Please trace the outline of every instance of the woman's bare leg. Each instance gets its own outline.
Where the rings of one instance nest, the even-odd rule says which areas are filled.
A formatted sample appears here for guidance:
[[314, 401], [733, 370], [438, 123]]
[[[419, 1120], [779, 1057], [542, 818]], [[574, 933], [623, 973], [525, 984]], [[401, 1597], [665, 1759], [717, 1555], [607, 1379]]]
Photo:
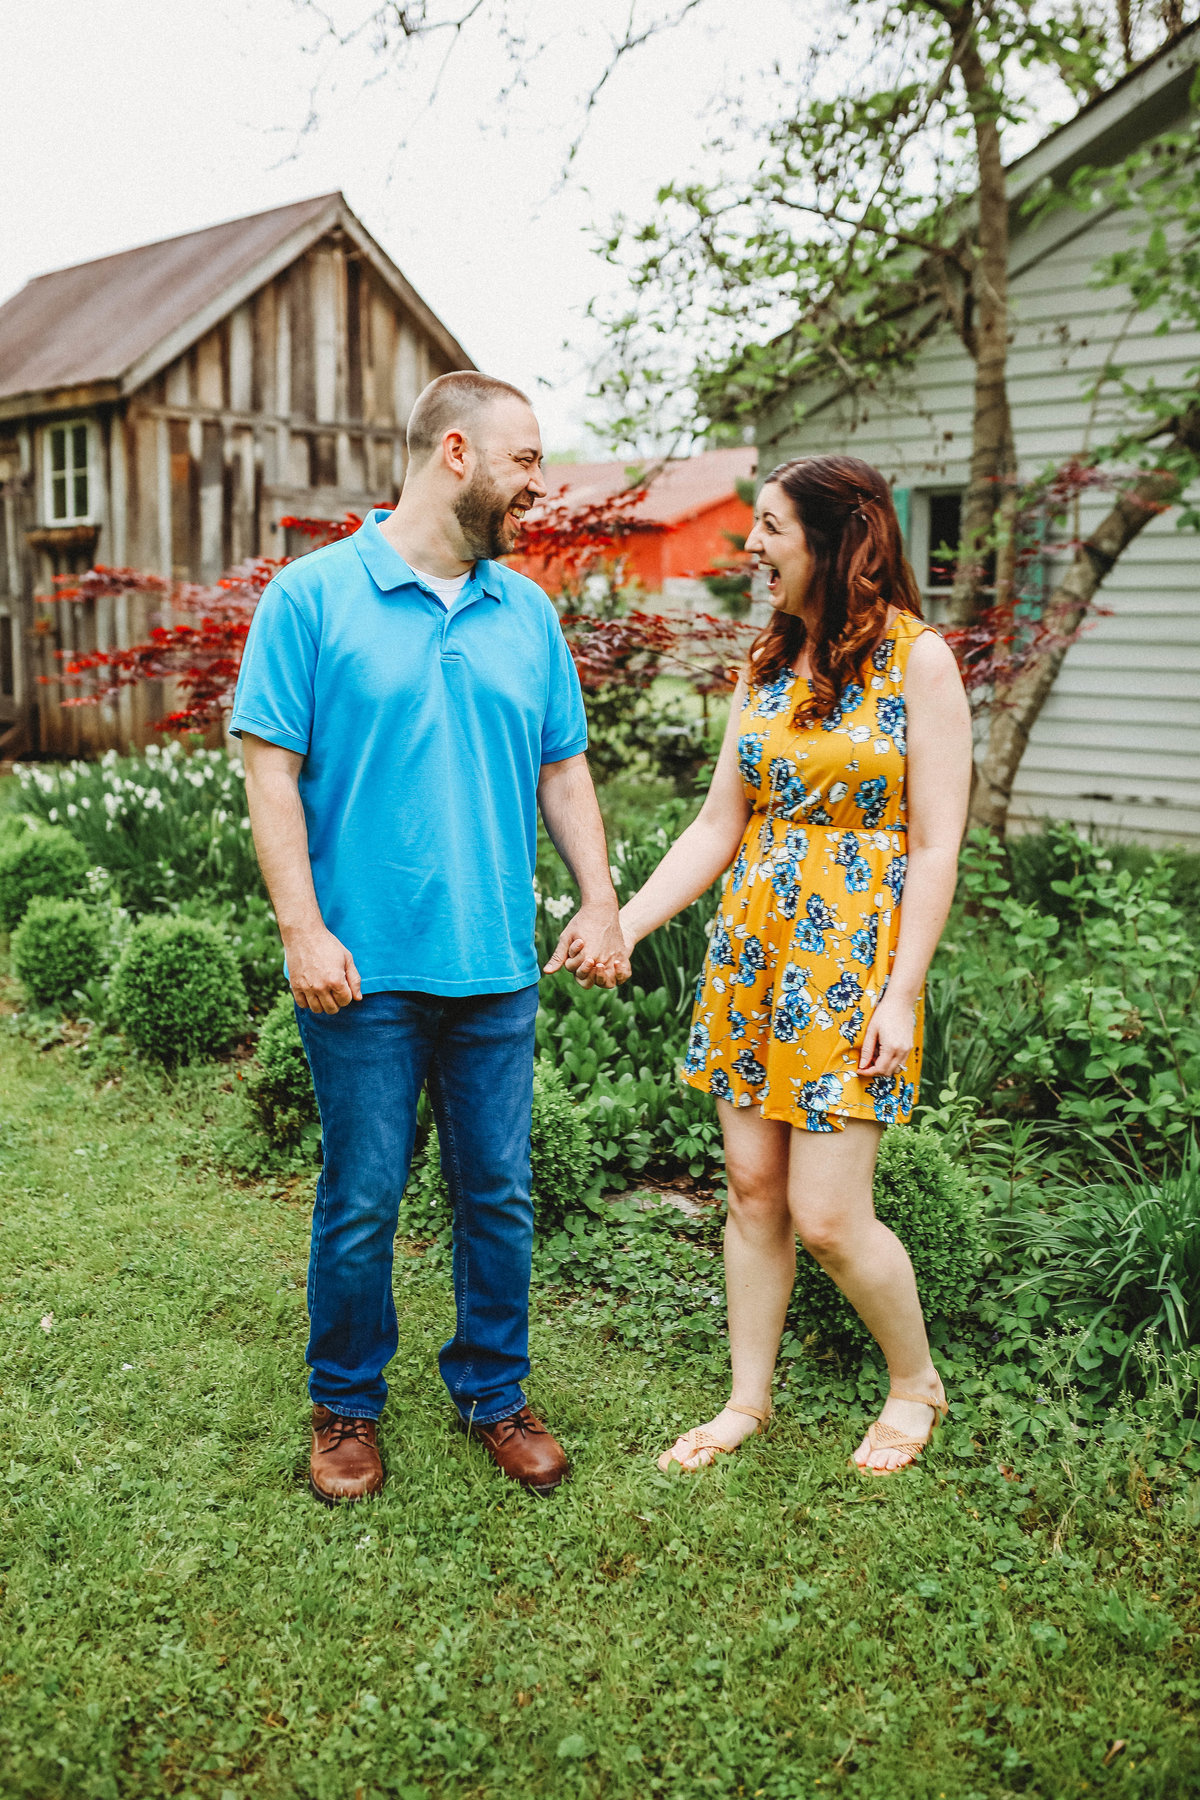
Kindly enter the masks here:
[[[788, 1188], [791, 1216], [802, 1243], [850, 1301], [884, 1354], [892, 1387], [902, 1394], [936, 1396], [941, 1390], [932, 1362], [911, 1262], [898, 1237], [875, 1217], [872, 1194], [873, 1173], [882, 1128], [866, 1120], [846, 1120], [842, 1132], [814, 1133], [798, 1129], [792, 1132]], [[915, 1439], [925, 1438], [933, 1416], [932, 1406], [888, 1398], [881, 1417]], [[908, 1460], [903, 1453], [888, 1449], [870, 1450], [865, 1439], [854, 1455], [860, 1466], [891, 1470]]]
[[[765, 1412], [769, 1410], [772, 1379], [795, 1272], [795, 1233], [788, 1207], [788, 1162], [791, 1127], [778, 1121], [764, 1120], [756, 1109], [739, 1109], [722, 1100], [716, 1102], [724, 1134], [728, 1188], [728, 1212], [723, 1239], [732, 1370], [731, 1401]], [[758, 1428], [753, 1417], [724, 1408], [701, 1428], [731, 1450]], [[701, 1450], [686, 1465], [694, 1468], [712, 1460], [712, 1451]]]

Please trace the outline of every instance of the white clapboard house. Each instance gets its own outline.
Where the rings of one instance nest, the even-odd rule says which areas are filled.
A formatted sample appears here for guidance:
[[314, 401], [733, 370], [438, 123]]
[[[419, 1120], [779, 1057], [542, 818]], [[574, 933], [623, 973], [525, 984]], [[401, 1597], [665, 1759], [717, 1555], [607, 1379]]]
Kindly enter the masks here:
[[[1200, 845], [1200, 537], [1167, 514], [1153, 521], [1126, 552], [1100, 589], [1099, 604], [1106, 610], [1070, 649], [1022, 760], [1010, 815], [1014, 828], [1048, 818], [1067, 819], [1123, 838]], [[1135, 311], [1125, 290], [1092, 284], [1096, 264], [1130, 242], [1130, 213], [1064, 207], [1028, 225], [1013, 206], [1010, 393], [1021, 476], [1105, 441], [1114, 403], [1086, 398], [1089, 382], [1110, 358], [1133, 373], [1172, 383], [1200, 361], [1200, 333], [1155, 334], [1155, 314]], [[937, 622], [954, 570], [937, 549], [956, 544], [971, 443], [973, 364], [948, 328], [922, 348], [911, 371], [898, 377], [894, 392], [874, 395], [865, 407], [836, 392], [786, 395], [758, 424], [759, 476], [791, 456], [847, 451], [875, 464], [890, 478], [929, 616]], [[1200, 27], [1135, 71], [1011, 166], [1010, 195], [1018, 202], [1047, 180], [1062, 182], [1079, 166], [1112, 166], [1162, 130], [1184, 121], [1200, 55]], [[1079, 528], [1112, 502], [1101, 495], [1082, 507]]]
[[0, 307], [0, 755], [82, 752], [147, 740], [150, 722], [165, 709], [162, 693], [127, 689], [118, 705], [68, 709], [39, 677], [56, 671], [55, 653], [124, 644], [144, 636], [151, 618], [144, 600], [129, 596], [40, 606], [56, 576], [100, 563], [206, 583], [243, 558], [295, 550], [279, 520], [288, 515], [335, 518], [395, 499], [403, 476], [405, 427], [416, 394], [437, 374], [473, 366], [463, 349], [336, 192], [40, 276]]

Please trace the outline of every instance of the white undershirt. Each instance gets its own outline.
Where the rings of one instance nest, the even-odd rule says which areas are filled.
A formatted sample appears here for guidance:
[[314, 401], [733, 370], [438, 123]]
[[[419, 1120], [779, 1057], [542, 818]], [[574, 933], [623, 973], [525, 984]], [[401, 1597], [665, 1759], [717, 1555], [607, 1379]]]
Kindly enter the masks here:
[[470, 577], [471, 571], [454, 578], [440, 578], [410, 565], [415, 576], [434, 593], [448, 612], [452, 611]]

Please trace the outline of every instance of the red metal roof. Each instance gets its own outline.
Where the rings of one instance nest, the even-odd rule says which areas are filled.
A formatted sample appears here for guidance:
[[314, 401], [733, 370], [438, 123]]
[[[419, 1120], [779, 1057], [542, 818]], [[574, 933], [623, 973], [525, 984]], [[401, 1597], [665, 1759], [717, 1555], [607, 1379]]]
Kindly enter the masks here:
[[[757, 454], [755, 446], [739, 446], [699, 453], [693, 457], [666, 462], [653, 474], [646, 497], [632, 510], [632, 516], [664, 527], [680, 524], [727, 500], [735, 491], [736, 481], [754, 477]], [[563, 498], [573, 506], [588, 505], [605, 500], [631, 486], [629, 464], [622, 462], [547, 464], [543, 472], [550, 502]]]

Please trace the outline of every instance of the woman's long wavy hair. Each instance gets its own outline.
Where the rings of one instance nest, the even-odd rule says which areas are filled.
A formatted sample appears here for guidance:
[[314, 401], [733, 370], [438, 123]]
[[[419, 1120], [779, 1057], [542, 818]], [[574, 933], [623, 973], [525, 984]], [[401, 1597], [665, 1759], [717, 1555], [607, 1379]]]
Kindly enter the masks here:
[[[844, 688], [859, 678], [866, 658], [885, 633], [889, 606], [922, 617], [919, 588], [904, 551], [890, 487], [879, 471], [860, 459], [839, 455], [795, 459], [777, 466], [765, 479], [783, 488], [801, 524], [814, 565], [809, 596], [821, 609], [810, 647], [813, 689], [799, 700], [793, 722], [800, 726], [831, 716]], [[749, 677], [756, 685], [774, 678], [797, 660], [809, 636], [803, 618], [778, 610], [750, 648]]]

